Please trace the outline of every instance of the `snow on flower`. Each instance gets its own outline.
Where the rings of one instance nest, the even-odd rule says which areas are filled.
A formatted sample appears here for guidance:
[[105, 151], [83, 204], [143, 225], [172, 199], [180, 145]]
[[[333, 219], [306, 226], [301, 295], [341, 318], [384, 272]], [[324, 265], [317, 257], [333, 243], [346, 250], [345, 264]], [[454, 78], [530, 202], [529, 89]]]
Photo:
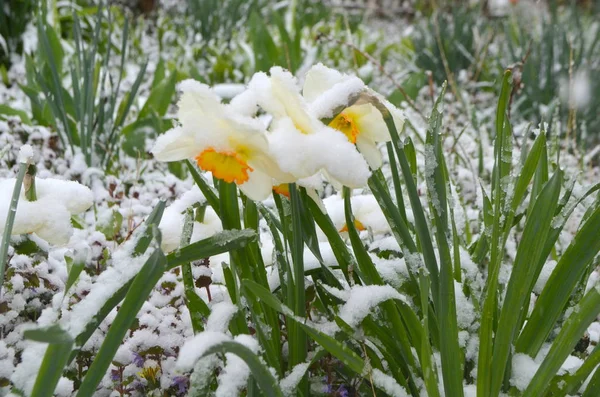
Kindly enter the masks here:
[[[380, 112], [370, 103], [359, 100], [358, 102], [344, 109], [330, 122], [329, 126], [343, 133], [351, 143], [356, 144], [357, 149], [365, 158], [372, 169], [380, 168], [383, 162], [381, 154], [377, 146], [377, 142], [386, 142], [391, 140], [387, 127]], [[336, 102], [336, 98], [346, 98], [346, 104], [351, 97], [359, 92], [354, 81], [359, 79], [346, 75], [318, 63], [310, 69], [306, 76], [303, 88], [303, 95], [310, 104], [311, 110], [320, 118], [330, 118], [334, 116], [332, 112], [335, 108], [340, 107], [341, 103]], [[385, 105], [396, 115], [399, 111], [390, 104]], [[401, 130], [402, 124], [398, 125], [398, 120], [403, 120], [401, 116], [395, 118], [397, 130]]]
[[[25, 189], [21, 190], [20, 198], [18, 204], [12, 234], [16, 235], [34, 233], [51, 244], [60, 245], [68, 243], [73, 231], [71, 223], [71, 216], [85, 211], [93, 205], [93, 195], [89, 188], [76, 182], [53, 179], [42, 179], [36, 178], [35, 185], [37, 199], [33, 201], [28, 201], [25, 196]], [[15, 178], [0, 180], [0, 234], [4, 229], [13, 190], [16, 182]]]
[[261, 122], [256, 119], [240, 115], [221, 103], [220, 99], [209, 87], [194, 80], [186, 80], [180, 84], [182, 95], [179, 102], [178, 118], [181, 125], [170, 130], [158, 138], [152, 152], [159, 161], [175, 161], [193, 158], [201, 169], [212, 172], [213, 176], [227, 182], [235, 182], [248, 197], [255, 200], [263, 200], [270, 194], [273, 178], [285, 182], [291, 182], [293, 178], [281, 171], [277, 163], [273, 158]]
[[272, 67], [269, 76], [263, 72], [255, 74], [249, 84], [249, 89], [255, 93], [257, 101], [261, 108], [271, 115], [273, 119], [270, 128], [269, 140], [275, 157], [283, 170], [292, 174], [297, 178], [309, 177], [323, 171], [340, 184], [351, 187], [361, 187], [365, 185], [370, 174], [369, 168], [366, 162], [344, 135], [322, 123], [311, 111], [308, 104], [301, 94], [295, 78], [287, 71], [279, 67]]

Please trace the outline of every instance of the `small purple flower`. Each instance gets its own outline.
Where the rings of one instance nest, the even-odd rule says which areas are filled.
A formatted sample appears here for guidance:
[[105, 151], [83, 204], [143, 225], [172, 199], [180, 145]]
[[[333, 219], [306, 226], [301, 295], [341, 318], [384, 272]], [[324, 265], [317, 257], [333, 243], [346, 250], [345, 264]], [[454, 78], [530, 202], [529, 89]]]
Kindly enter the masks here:
[[145, 359], [144, 361], [144, 358], [142, 356], [135, 352], [133, 352], [133, 362], [136, 366], [140, 368], [143, 367]]
[[173, 386], [177, 386], [178, 389], [177, 392], [178, 395], [183, 395], [187, 392], [189, 385], [189, 381], [187, 377], [183, 376], [175, 376], [173, 379]]
[[336, 394], [337, 396], [342, 397], [347, 397], [349, 396], [349, 392], [348, 391], [344, 385], [342, 385], [337, 389]]
[[331, 384], [329, 383], [328, 376], [324, 376], [323, 379], [325, 383], [323, 386], [323, 393], [332, 393], [333, 389]]
[[120, 381], [121, 376], [120, 374], [120, 370], [118, 369], [112, 369], [111, 372], [110, 377], [112, 381], [116, 382]]
[[137, 379], [133, 381], [131, 385], [134, 390], [142, 392], [145, 391], [145, 385]]

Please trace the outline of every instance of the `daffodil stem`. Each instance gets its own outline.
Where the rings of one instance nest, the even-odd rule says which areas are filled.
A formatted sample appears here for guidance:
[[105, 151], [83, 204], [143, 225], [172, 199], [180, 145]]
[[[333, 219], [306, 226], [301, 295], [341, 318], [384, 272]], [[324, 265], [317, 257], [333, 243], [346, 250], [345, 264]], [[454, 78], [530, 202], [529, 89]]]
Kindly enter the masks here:
[[29, 164], [27, 169], [23, 183], [25, 187], [25, 197], [27, 201], [36, 201], [37, 199], [35, 180], [36, 173], [38, 168], [33, 164]]
[[205, 203], [195, 205], [195, 215], [194, 219], [196, 222], [203, 223], [205, 218], [206, 209], [208, 204], [207, 202], [203, 202]]
[[28, 165], [27, 163], [20, 163], [19, 169], [14, 188], [11, 202], [4, 227], [4, 230], [0, 247], [0, 297], [1, 295], [1, 289], [4, 281], [5, 271], [7, 264], [8, 249], [10, 242], [10, 238], [12, 231], [21, 189]]

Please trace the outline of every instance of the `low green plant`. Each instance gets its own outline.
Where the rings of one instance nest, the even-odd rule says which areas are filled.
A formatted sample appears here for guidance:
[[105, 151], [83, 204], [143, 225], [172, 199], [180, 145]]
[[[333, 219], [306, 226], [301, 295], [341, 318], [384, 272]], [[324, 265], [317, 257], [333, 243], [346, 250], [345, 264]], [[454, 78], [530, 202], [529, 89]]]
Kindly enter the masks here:
[[22, 36], [28, 24], [35, 15], [36, 5], [36, 1], [32, 0], [14, 0], [16, 1], [0, 0], [0, 67], [5, 71], [11, 66], [11, 56], [14, 54], [22, 54], [23, 48]]
[[506, 40], [502, 42], [505, 54], [509, 55], [507, 62], [522, 64], [521, 89], [515, 96], [513, 108], [523, 117], [534, 121], [549, 120], [557, 114], [563, 125], [562, 134], [595, 141], [599, 139], [596, 133], [600, 127], [600, 120], [596, 111], [599, 99], [594, 93], [600, 89], [600, 83], [592, 77], [600, 72], [600, 65], [597, 61], [600, 55], [600, 30], [597, 23], [597, 12], [587, 12], [574, 5], [567, 8], [559, 8], [556, 2], [551, 2], [550, 12], [541, 12], [536, 15], [540, 29], [533, 29], [531, 22], [515, 15], [504, 23]]
[[[37, 123], [55, 128], [64, 148], [69, 148], [74, 152], [76, 147], [81, 151], [88, 166], [98, 166], [106, 169], [110, 167], [116, 154], [120, 149], [122, 133], [146, 72], [147, 61], [143, 62], [130, 90], [123, 97], [121, 93], [128, 51], [129, 29], [128, 19], [124, 20], [120, 47], [106, 44], [111, 36], [114, 17], [112, 10], [100, 6], [92, 16], [84, 16], [93, 29], [84, 34], [80, 17], [75, 11], [72, 15], [72, 31], [75, 51], [65, 68], [67, 61], [61, 38], [55, 29], [44, 20], [40, 14], [37, 22], [39, 49], [35, 57], [26, 57], [27, 83], [20, 86], [30, 100], [33, 117]], [[139, 112], [137, 123], [156, 124], [161, 122], [173, 95], [175, 83], [174, 76], [164, 81], [165, 69], [159, 71], [146, 105]], [[116, 70], [108, 63], [116, 50], [120, 61]], [[109, 28], [108, 33], [102, 30], [105, 22]]]

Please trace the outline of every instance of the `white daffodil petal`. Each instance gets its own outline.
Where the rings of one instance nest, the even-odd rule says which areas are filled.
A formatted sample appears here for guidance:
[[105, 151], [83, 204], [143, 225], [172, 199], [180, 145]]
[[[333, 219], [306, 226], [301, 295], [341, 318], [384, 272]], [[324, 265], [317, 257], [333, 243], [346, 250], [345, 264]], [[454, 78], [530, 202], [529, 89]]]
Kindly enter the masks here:
[[381, 167], [383, 163], [382, 156], [378, 148], [376, 143], [368, 137], [362, 134], [360, 134], [357, 139], [356, 144], [358, 150], [363, 156], [369, 165], [371, 169], [375, 170]]
[[329, 68], [320, 63], [314, 66], [306, 73], [303, 89], [303, 97], [309, 102], [313, 102], [321, 94], [332, 87], [343, 79], [343, 75], [341, 73], [334, 69]]
[[188, 133], [181, 127], [174, 127], [158, 137], [151, 152], [158, 161], [176, 161], [193, 158], [203, 149], [197, 145], [194, 137]]
[[333, 117], [336, 113], [345, 108], [349, 105], [351, 101], [356, 99], [361, 92], [365, 89], [365, 85], [359, 78], [352, 76], [344, 76], [342, 80], [318, 96], [310, 105], [310, 111], [317, 119], [325, 119]]
[[345, 136], [337, 131], [330, 128], [326, 128], [316, 136], [320, 141], [314, 147], [321, 147], [323, 151], [322, 156], [322, 165], [330, 175], [345, 186], [356, 188], [365, 186], [370, 175], [369, 167], [362, 156], [357, 151], [354, 145], [349, 142]]
[[249, 174], [249, 179], [244, 183], [239, 186], [240, 190], [247, 196], [251, 199], [256, 201], [260, 201], [264, 200], [271, 194], [272, 188], [272, 177], [267, 174], [257, 170], [255, 170]]
[[212, 118], [219, 117], [222, 111], [220, 97], [214, 93], [210, 87], [192, 79], [188, 79], [181, 82], [178, 87], [182, 92], [178, 105], [178, 116], [179, 122], [183, 125], [189, 125], [197, 128], [205, 124], [207, 118]]
[[248, 89], [233, 98], [230, 102], [228, 106], [231, 111], [238, 114], [251, 117], [255, 116], [258, 110], [258, 106], [256, 94], [254, 91]]
[[313, 133], [317, 124], [315, 119], [310, 116], [308, 110], [308, 106], [301, 95], [296, 84], [296, 80], [291, 73], [279, 67], [274, 67], [270, 69], [271, 77], [271, 88], [273, 96], [283, 105], [286, 115], [292, 120], [295, 127], [301, 132], [305, 134]]
[[[372, 140], [376, 142], [386, 142], [391, 140], [388, 128], [380, 112], [371, 104], [362, 105], [360, 106], [370, 110], [368, 112], [364, 112], [357, 121], [360, 132], [368, 136]], [[402, 130], [397, 128], [399, 132]]]
[[295, 182], [297, 178], [293, 175], [289, 173], [282, 171], [278, 163], [269, 155], [262, 154], [258, 154], [253, 156], [251, 161], [249, 161], [249, 165], [255, 169], [258, 169], [263, 171], [274, 179], [278, 181], [278, 183], [290, 183]]

